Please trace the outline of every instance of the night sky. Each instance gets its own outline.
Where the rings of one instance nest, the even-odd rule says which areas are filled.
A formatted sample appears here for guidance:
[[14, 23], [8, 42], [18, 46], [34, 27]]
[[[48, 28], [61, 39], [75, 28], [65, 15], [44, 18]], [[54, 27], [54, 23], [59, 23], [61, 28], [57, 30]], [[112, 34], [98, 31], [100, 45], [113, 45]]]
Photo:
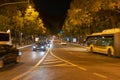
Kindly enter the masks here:
[[69, 9], [71, 0], [33, 0], [33, 1], [35, 5], [36, 10], [39, 12], [40, 16], [40, 18], [42, 18], [45, 25], [45, 27], [49, 28], [52, 32], [53, 33], [57, 33], [61, 30], [62, 26], [63, 23], [66, 16], [67, 10]]

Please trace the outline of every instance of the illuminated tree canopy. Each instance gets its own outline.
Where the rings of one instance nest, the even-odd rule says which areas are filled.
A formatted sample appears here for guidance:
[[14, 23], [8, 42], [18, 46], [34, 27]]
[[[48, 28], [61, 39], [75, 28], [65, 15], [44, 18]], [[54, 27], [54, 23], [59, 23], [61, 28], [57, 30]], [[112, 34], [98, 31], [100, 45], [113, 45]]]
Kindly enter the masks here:
[[[13, 40], [17, 40], [19, 41], [18, 37], [19, 39], [22, 33], [22, 35], [23, 39], [27, 40], [31, 40], [29, 39], [36, 37], [34, 36], [46, 35], [46, 30], [47, 30], [44, 25], [42, 20], [39, 16], [39, 14], [35, 9], [33, 4], [29, 5], [27, 4], [13, 4], [15, 5], [11, 5], [1, 6], [0, 11], [0, 31], [5, 31], [5, 32], [9, 29], [10, 29], [12, 36]], [[8, 2], [10, 1], [6, 0], [6, 4], [7, 2], [10, 3]], [[12, 2], [14, 3], [14, 1]], [[19, 3], [19, 0], [18, 1]]]
[[120, 0], [73, 0], [71, 4], [70, 9], [68, 11], [64, 26], [63, 25], [63, 29], [66, 35], [72, 35], [74, 33], [77, 35], [85, 35], [95, 32], [103, 31], [102, 30], [111, 28], [120, 27]]

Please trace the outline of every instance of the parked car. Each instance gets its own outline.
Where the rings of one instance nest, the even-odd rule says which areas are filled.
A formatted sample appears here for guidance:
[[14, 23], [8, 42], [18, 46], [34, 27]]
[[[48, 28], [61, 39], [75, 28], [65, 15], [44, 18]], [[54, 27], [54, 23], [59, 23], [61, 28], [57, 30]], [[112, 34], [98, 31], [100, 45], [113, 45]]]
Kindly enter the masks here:
[[0, 68], [1, 68], [5, 67], [3, 66], [9, 63], [13, 62], [17, 63], [20, 62], [20, 56], [22, 55], [20, 50], [15, 47], [11, 46], [13, 45], [5, 44], [0, 44]]
[[46, 51], [46, 44], [47, 46], [46, 42], [41, 42], [39, 43], [35, 43], [32, 48], [34, 52], [35, 51], [38, 50], [42, 51]]

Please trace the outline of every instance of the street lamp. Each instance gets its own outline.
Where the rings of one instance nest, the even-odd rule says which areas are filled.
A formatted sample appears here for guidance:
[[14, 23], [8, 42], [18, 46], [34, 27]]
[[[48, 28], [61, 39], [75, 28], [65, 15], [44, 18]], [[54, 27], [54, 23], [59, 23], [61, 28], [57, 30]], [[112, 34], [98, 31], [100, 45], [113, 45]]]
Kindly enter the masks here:
[[32, 9], [32, 6], [30, 5], [27, 7], [30, 9]]

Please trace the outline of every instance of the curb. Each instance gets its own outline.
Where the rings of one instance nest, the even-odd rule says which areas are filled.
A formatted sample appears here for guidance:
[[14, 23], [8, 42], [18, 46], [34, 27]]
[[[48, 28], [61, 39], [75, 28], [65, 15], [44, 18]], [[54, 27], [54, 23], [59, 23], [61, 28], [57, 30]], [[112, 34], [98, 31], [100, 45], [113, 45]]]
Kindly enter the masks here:
[[28, 45], [27, 45], [19, 47], [16, 49], [21, 49], [27, 47], [34, 45], [32, 44]]

